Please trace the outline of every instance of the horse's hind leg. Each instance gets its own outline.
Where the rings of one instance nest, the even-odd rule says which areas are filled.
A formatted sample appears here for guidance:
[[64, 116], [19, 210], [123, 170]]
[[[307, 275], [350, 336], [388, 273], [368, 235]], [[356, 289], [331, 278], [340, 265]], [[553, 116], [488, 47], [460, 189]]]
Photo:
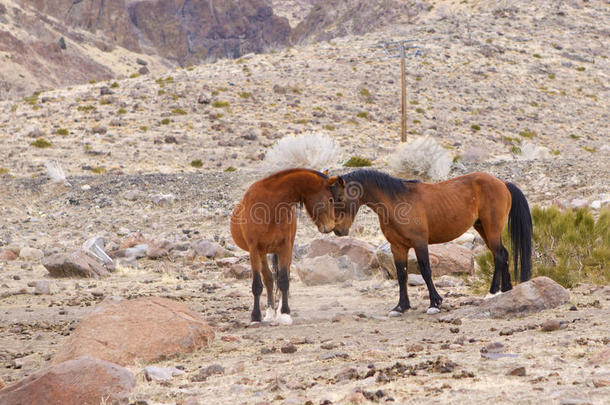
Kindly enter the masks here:
[[261, 255], [257, 250], [252, 249], [250, 252], [250, 259], [252, 270], [252, 291], [254, 298], [254, 304], [253, 309], [251, 315], [251, 322], [261, 322], [260, 300], [260, 296], [262, 293], [263, 288], [263, 284], [261, 278], [261, 268], [262, 264]]
[[286, 325], [292, 324], [292, 319], [290, 315], [290, 308], [288, 304], [289, 278], [289, 270], [292, 258], [292, 250], [290, 245], [289, 247], [282, 249], [282, 252], [278, 254], [279, 258], [279, 263], [278, 286], [282, 296], [278, 310], [277, 319], [278, 323]]
[[265, 287], [267, 295], [267, 301], [266, 314], [264, 320], [266, 322], [270, 322], [274, 320], [275, 316], [274, 302], [273, 287], [274, 282], [272, 273], [269, 267], [267, 256], [263, 255], [261, 260], [262, 264], [261, 270], [263, 283]]
[[508, 291], [512, 289], [512, 285], [508, 268], [508, 253], [502, 243], [501, 235], [502, 229], [497, 226], [492, 226], [490, 221], [485, 221], [485, 225], [481, 220], [477, 220], [473, 226], [481, 236], [492, 253], [494, 260], [494, 271], [490, 288], [490, 294], [495, 295], [500, 289], [500, 282], [502, 292]]
[[406, 271], [408, 256], [408, 248], [402, 248], [392, 245], [392, 252], [396, 269], [399, 288], [399, 303], [393, 308], [389, 314], [390, 317], [396, 317], [401, 316], [404, 312], [410, 308], [407, 290], [407, 276]]
[[442, 299], [436, 290], [432, 280], [429, 260], [428, 245], [423, 243], [415, 247], [415, 250], [420, 271], [428, 289], [430, 301], [430, 306], [427, 312], [429, 314], [434, 314], [440, 312], [442, 301]]

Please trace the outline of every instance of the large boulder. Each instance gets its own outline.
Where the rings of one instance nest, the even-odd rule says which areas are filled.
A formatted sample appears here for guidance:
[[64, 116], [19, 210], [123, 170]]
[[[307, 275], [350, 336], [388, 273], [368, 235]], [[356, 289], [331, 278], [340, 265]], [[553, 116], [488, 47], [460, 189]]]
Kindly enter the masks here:
[[82, 320], [66, 342], [59, 349], [53, 360], [58, 363], [83, 356], [92, 356], [122, 365], [131, 365], [138, 361], [151, 362], [190, 352], [209, 345], [215, 336], [210, 326], [184, 304], [164, 298], [152, 297], [124, 300], [112, 296], [103, 301], [92, 313]]
[[355, 264], [359, 271], [365, 274], [370, 275], [374, 273], [378, 265], [375, 255], [375, 250], [374, 246], [366, 242], [354, 238], [348, 237], [338, 238], [334, 237], [332, 238], [319, 238], [312, 241], [307, 249], [306, 257], [311, 258], [327, 255], [335, 257], [347, 256], [351, 262]]
[[[439, 277], [445, 275], [474, 274], [474, 256], [472, 251], [466, 247], [459, 244], [452, 243], [428, 245], [430, 265], [433, 277]], [[396, 280], [396, 270], [393, 257], [390, 248], [390, 244], [386, 242], [375, 251], [376, 258], [385, 276]], [[410, 249], [409, 253], [407, 273], [420, 273], [414, 249]]]
[[298, 275], [302, 282], [309, 286], [336, 283], [360, 278], [364, 277], [363, 272], [359, 270], [357, 266], [346, 256], [333, 257], [329, 255], [324, 255], [311, 258], [306, 258], [295, 264]]
[[85, 252], [81, 250], [77, 250], [67, 254], [63, 253], [58, 253], [44, 258], [42, 262], [43, 266], [48, 270], [51, 277], [72, 277], [97, 278], [108, 275], [109, 271], [95, 259], [90, 256]]
[[31, 404], [53, 404], [72, 405], [110, 403], [129, 404], [129, 396], [136, 384], [136, 379], [132, 372], [116, 364], [90, 357], [81, 357], [42, 369], [14, 384], [0, 390], [0, 404], [26, 405]]
[[465, 308], [457, 310], [456, 313], [463, 317], [482, 318], [499, 318], [507, 316], [521, 316], [557, 307], [568, 302], [570, 298], [569, 292], [563, 287], [548, 277], [541, 276], [517, 285], [512, 290], [505, 292], [483, 301], [481, 305], [473, 308]]

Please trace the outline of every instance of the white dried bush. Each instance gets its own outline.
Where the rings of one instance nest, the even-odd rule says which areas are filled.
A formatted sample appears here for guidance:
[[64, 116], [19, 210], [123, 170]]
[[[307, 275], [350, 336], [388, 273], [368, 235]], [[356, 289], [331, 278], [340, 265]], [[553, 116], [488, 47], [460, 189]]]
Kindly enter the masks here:
[[434, 139], [427, 137], [418, 137], [410, 142], [400, 145], [390, 157], [389, 162], [390, 167], [400, 176], [420, 175], [433, 180], [439, 180], [446, 179], [449, 173], [453, 160], [449, 152], [440, 145]]
[[66, 182], [66, 176], [60, 164], [57, 161], [45, 162], [46, 174], [50, 178], [51, 182], [56, 183]]
[[281, 139], [267, 152], [264, 163], [266, 168], [270, 170], [280, 170], [297, 167], [309, 168], [316, 170], [321, 170], [329, 168], [335, 165], [339, 157], [340, 150], [334, 141], [330, 136], [320, 133], [311, 133], [295, 136], [288, 136]]
[[521, 153], [520, 158], [524, 160], [528, 160], [545, 159], [551, 157], [549, 149], [545, 147], [536, 145], [532, 142], [526, 141], [521, 146]]

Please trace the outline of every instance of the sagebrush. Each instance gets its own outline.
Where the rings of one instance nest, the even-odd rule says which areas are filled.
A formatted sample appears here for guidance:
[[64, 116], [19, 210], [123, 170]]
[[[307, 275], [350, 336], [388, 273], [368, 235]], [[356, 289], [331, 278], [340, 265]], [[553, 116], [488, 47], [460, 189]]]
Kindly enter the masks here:
[[289, 136], [281, 139], [270, 149], [265, 158], [265, 165], [271, 170], [279, 170], [296, 167], [300, 167], [320, 170], [335, 166], [339, 156], [339, 148], [331, 137], [327, 135], [319, 133], [311, 133], [297, 136]]
[[[597, 284], [610, 284], [610, 209], [602, 209], [596, 220], [593, 214], [587, 209], [570, 210], [572, 209], [561, 210], [555, 207], [545, 208], [533, 207], [531, 211], [533, 224], [533, 276], [547, 276], [565, 287], [572, 287], [581, 282], [585, 282]], [[491, 252], [487, 251], [476, 258], [479, 269], [479, 277], [482, 284], [490, 282], [493, 271], [493, 260]], [[503, 235], [503, 243], [510, 253], [510, 239], [505, 228]], [[512, 262], [512, 256], [508, 259]]]
[[434, 139], [427, 137], [419, 137], [408, 143], [400, 145], [390, 158], [389, 163], [393, 170], [399, 175], [406, 177], [413, 175], [413, 174], [423, 176], [435, 180], [441, 180], [447, 178], [454, 159], [447, 150], [437, 143]]

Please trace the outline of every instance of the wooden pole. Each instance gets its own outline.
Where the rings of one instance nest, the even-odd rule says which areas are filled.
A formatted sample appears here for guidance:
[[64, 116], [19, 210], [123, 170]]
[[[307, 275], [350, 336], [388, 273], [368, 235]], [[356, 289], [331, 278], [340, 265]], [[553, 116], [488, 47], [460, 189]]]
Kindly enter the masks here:
[[405, 65], [405, 53], [404, 44], [401, 44], [401, 142], [406, 142], [407, 119], [406, 114], [406, 88]]

